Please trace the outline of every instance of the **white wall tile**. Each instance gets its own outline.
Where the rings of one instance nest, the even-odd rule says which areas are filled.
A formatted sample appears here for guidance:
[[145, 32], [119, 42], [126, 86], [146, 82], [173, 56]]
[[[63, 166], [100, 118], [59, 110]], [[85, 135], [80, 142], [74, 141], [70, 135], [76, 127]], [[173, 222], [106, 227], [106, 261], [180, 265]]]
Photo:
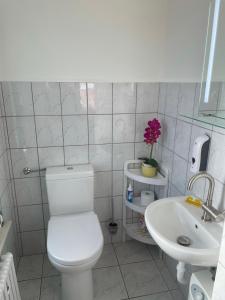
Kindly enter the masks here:
[[225, 158], [224, 154], [225, 148], [225, 136], [220, 134], [216, 132], [213, 132], [211, 142], [209, 159], [208, 164], [208, 172], [214, 177], [218, 180], [223, 183], [225, 183], [225, 167], [224, 169], [225, 162]]
[[169, 197], [183, 196], [183, 193], [182, 193], [176, 189], [176, 187], [172, 184], [170, 182], [169, 189]]
[[113, 171], [113, 196], [122, 195], [123, 193], [123, 179], [124, 181], [123, 171]]
[[180, 86], [180, 94], [178, 108], [178, 113], [181, 114], [187, 114], [191, 116], [193, 115], [194, 110], [194, 106], [196, 90], [196, 83], [181, 83]]
[[138, 83], [137, 86], [137, 113], [144, 113], [157, 112], [158, 108], [158, 102], [159, 88], [159, 84], [157, 83]]
[[0, 157], [0, 190], [2, 193], [10, 181], [10, 176], [8, 166], [8, 161], [7, 152], [3, 152], [5, 153]]
[[168, 169], [170, 175], [170, 177], [172, 173], [173, 159], [173, 155], [174, 155], [172, 151], [171, 151], [165, 147], [163, 147], [162, 152], [162, 166]]
[[88, 125], [87, 116], [83, 115], [78, 115], [80, 116], [63, 116], [63, 127], [64, 141], [64, 145], [83, 145], [88, 144]]
[[88, 116], [89, 130], [89, 143], [92, 144], [99, 144], [112, 143], [112, 115], [90, 115]]
[[[13, 205], [14, 205], [12, 197], [10, 191], [10, 185], [7, 185], [4, 190], [1, 194], [1, 209], [4, 220], [4, 221], [8, 221], [9, 220], [13, 221], [14, 217]], [[2, 192], [2, 187], [1, 190]]]
[[111, 217], [111, 198], [107, 197], [103, 198], [95, 198], [94, 201], [94, 210], [98, 216], [99, 220], [102, 221], [106, 221], [110, 219]]
[[139, 143], [135, 143], [135, 159], [137, 159], [141, 157], [149, 157], [150, 152], [150, 148], [149, 145], [145, 144], [147, 143], [142, 142], [142, 144], [140, 141]]
[[160, 83], [159, 90], [159, 98], [158, 109], [158, 113], [163, 114], [165, 113], [166, 98], [167, 88], [167, 83]]
[[39, 117], [35, 117], [37, 133], [37, 139], [38, 145], [39, 147], [56, 146], [61, 146], [63, 145], [62, 126], [62, 120], [60, 116], [37, 116]]
[[13, 148], [21, 148], [32, 147], [36, 147], [36, 138], [34, 121], [34, 117], [7, 117], [7, 122], [9, 139], [10, 147]]
[[133, 114], [127, 114], [125, 115], [121, 114], [115, 115], [117, 114], [113, 115], [113, 142], [116, 143], [120, 143], [125, 142], [123, 143], [130, 142], [134, 142], [135, 132], [135, 115]]
[[34, 114], [33, 107], [31, 88], [31, 84], [27, 82], [3, 82], [2, 85], [3, 94], [5, 107], [5, 111], [7, 116], [21, 116], [32, 115]]
[[112, 194], [112, 172], [97, 172], [95, 173], [94, 182], [94, 195], [96, 198], [99, 197], [110, 197]]
[[48, 203], [47, 189], [46, 184], [46, 178], [45, 176], [41, 176], [41, 187], [42, 199], [43, 203]]
[[43, 210], [44, 222], [44, 226], [46, 230], [48, 227], [48, 222], [50, 218], [49, 205], [50, 204], [43, 204]]
[[164, 142], [164, 136], [166, 129], [164, 129], [164, 127], [166, 128], [166, 124], [165, 117], [166, 119], [165, 115], [161, 114], [157, 114], [157, 118], [160, 123], [161, 127], [160, 132], [161, 130], [161, 134], [158, 140], [158, 143], [162, 145]]
[[44, 168], [52, 166], [59, 166], [64, 165], [64, 158], [63, 147], [49, 147], [47, 148], [39, 148], [38, 151], [40, 166], [40, 168]]
[[184, 122], [180, 120], [177, 120], [176, 128], [175, 141], [174, 151], [179, 155], [188, 161], [190, 143], [191, 131], [191, 125], [188, 123]]
[[179, 191], [184, 194], [186, 189], [186, 181], [187, 165], [187, 161], [186, 161], [178, 156], [176, 155], [174, 155], [173, 167], [172, 176], [172, 182]]
[[89, 148], [89, 155], [90, 163], [92, 163], [95, 171], [107, 171], [112, 169], [112, 145], [110, 144], [106, 144], [104, 145], [90, 145]]
[[0, 142], [1, 140], [0, 147], [0, 156], [5, 152], [8, 146], [6, 141], [5, 134], [5, 129], [4, 118], [0, 117]]
[[47, 82], [36, 82], [32, 84], [33, 98], [35, 115], [61, 115], [60, 91], [59, 84], [60, 83]]
[[121, 143], [119, 144], [113, 144], [113, 170], [123, 170], [125, 161], [128, 160], [134, 159], [134, 144], [132, 143]]
[[2, 84], [0, 81], [0, 116], [5, 116], [4, 102], [3, 99], [3, 93], [2, 88], [3, 90]]
[[84, 164], [88, 163], [88, 145], [83, 145], [85, 146], [68, 146], [64, 147], [65, 157], [65, 163], [66, 165], [77, 164]]
[[178, 106], [179, 96], [179, 84], [177, 83], [168, 83], [167, 88], [166, 100], [165, 113], [168, 116], [172, 117], [176, 117], [177, 115]]
[[136, 107], [136, 84], [132, 83], [116, 83], [114, 84], [113, 85], [113, 113], [135, 113]]
[[223, 110], [224, 112], [225, 108], [225, 104], [224, 102], [225, 94], [225, 82], [221, 82], [220, 93], [218, 104], [218, 110]]
[[[213, 206], [221, 211], [224, 211], [225, 209], [225, 188], [224, 184], [223, 184], [217, 180], [215, 180], [215, 186], [213, 196]], [[208, 184], [207, 187], [205, 191], [205, 198], [206, 198], [208, 191]]]
[[31, 178], [15, 179], [15, 187], [16, 193], [17, 203], [19, 206], [24, 205], [39, 204], [42, 202], [41, 191], [40, 178], [38, 177], [34, 177], [36, 178]]
[[[162, 151], [163, 147], [158, 143], [156, 143], [155, 145], [154, 143], [153, 150], [153, 158], [155, 159], [160, 163], [162, 159]], [[147, 144], [146, 146], [148, 146]]]
[[162, 140], [163, 146], [165, 146], [171, 150], [175, 149], [174, 148], [175, 135], [176, 125], [176, 119], [165, 116], [165, 118], [162, 124]]
[[43, 253], [46, 251], [45, 240], [45, 235], [44, 230], [39, 230], [41, 231], [37, 231], [25, 232], [21, 233], [22, 245], [23, 251], [23, 255], [27, 255]]
[[[208, 103], [203, 102], [203, 97], [201, 100], [199, 104], [199, 110], [204, 111], [216, 111], [218, 104], [219, 98], [219, 94], [221, 86], [220, 82], [212, 82], [210, 89], [210, 92], [209, 99]], [[203, 92], [205, 88], [205, 84], [203, 87]]]
[[142, 142], [144, 141], [144, 137], [145, 129], [148, 125], [148, 121], [153, 119], [157, 117], [157, 115], [155, 114], [137, 114], [136, 117], [136, 129], [135, 138], [135, 142]]
[[113, 204], [114, 214], [114, 218], [118, 220], [118, 219], [122, 219], [123, 209], [123, 207], [122, 196], [115, 196], [117, 197], [113, 197]]
[[21, 206], [18, 208], [20, 225], [21, 231], [26, 231], [39, 230], [43, 228], [44, 228], [43, 217], [42, 209], [42, 205], [29, 205], [25, 206]]
[[37, 173], [31, 173], [27, 175], [24, 175], [23, 170], [23, 168], [28, 167], [32, 169], [39, 169], [37, 148], [27, 148], [29, 149], [23, 148], [25, 149], [11, 149], [11, 153], [12, 163], [13, 174], [15, 178], [32, 177], [36, 176], [39, 174]]
[[60, 84], [61, 90], [62, 114], [64, 115], [79, 114], [86, 114], [87, 112], [87, 98], [86, 83], [62, 83]]
[[112, 84], [110, 83], [89, 83], [87, 84], [88, 90], [88, 113], [91, 114], [111, 114], [112, 112]]

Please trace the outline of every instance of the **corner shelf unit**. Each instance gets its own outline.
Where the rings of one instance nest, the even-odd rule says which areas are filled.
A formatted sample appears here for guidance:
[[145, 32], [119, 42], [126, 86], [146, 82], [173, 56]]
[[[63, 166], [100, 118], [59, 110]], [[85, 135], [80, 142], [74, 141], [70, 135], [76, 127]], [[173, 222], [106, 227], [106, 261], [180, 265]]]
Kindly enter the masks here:
[[128, 224], [126, 218], [126, 207], [128, 207], [132, 210], [141, 214], [144, 215], [146, 206], [142, 206], [140, 201], [140, 197], [134, 197], [132, 202], [128, 202], [127, 197], [128, 179], [145, 184], [149, 185], [160, 186], [164, 186], [164, 196], [167, 197], [168, 177], [168, 170], [161, 166], [159, 171], [156, 176], [151, 178], [142, 176], [141, 167], [142, 160], [129, 160], [124, 163], [124, 178], [123, 201], [123, 241], [127, 240], [126, 239], [126, 234], [132, 238], [144, 243], [152, 245], [156, 244], [148, 232], [143, 232], [143, 230], [139, 227], [138, 223], [134, 223]]

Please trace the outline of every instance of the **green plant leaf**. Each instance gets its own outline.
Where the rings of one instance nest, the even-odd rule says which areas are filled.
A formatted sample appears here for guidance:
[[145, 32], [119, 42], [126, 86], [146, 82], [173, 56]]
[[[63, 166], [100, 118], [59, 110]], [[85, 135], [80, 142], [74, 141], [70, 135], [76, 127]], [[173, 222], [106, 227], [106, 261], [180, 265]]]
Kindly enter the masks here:
[[145, 163], [152, 166], [153, 167], [158, 168], [159, 166], [158, 162], [154, 159], [152, 158], [150, 159], [145, 160]]

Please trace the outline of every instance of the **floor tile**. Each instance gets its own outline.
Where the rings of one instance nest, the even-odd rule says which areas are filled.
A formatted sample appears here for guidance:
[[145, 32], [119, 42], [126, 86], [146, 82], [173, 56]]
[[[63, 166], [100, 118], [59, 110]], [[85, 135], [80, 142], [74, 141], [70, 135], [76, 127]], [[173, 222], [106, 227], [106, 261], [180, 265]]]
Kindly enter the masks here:
[[46, 253], [44, 256], [43, 272], [43, 277], [46, 277], [56, 275], [60, 275], [59, 271], [55, 269], [51, 263], [50, 262], [48, 258], [48, 256]]
[[149, 251], [150, 251], [151, 254], [154, 260], [159, 259], [160, 257], [160, 248], [156, 245], [151, 245], [147, 246]]
[[19, 281], [26, 280], [30, 279], [41, 278], [42, 274], [43, 256], [44, 255], [33, 255], [31, 256], [25, 256], [21, 258], [19, 263], [17, 276], [18, 280]]
[[146, 295], [166, 291], [168, 290], [161, 276], [161, 275], [153, 261], [146, 261], [144, 262], [134, 263], [132, 264], [122, 265], [121, 268], [122, 273], [129, 296], [130, 297], [134, 297]]
[[108, 268], [96, 269], [93, 271], [94, 289], [94, 300], [116, 300], [125, 299], [128, 297], [122, 278], [119, 268], [120, 267], [110, 267]]
[[169, 292], [162, 292], [164, 293], [159, 293], [151, 295], [143, 296], [141, 297], [131, 298], [129, 299], [140, 300], [173, 300]]
[[39, 300], [40, 294], [41, 283], [41, 279], [33, 279], [35, 280], [31, 280], [19, 282], [19, 287], [21, 298], [23, 300]]
[[61, 300], [61, 280], [60, 276], [53, 276], [51, 277], [47, 277], [42, 279], [41, 291], [41, 295], [40, 300]]
[[118, 260], [120, 264], [124, 264], [143, 261], [150, 260], [152, 260], [152, 257], [147, 248], [145, 244], [132, 240], [130, 241], [125, 242], [127, 243], [118, 243], [114, 244], [115, 249]]
[[104, 267], [114, 266], [118, 265], [117, 259], [112, 244], [108, 244], [104, 245], [103, 251], [101, 256], [96, 265], [95, 268], [99, 268]]
[[169, 271], [163, 260], [155, 260], [155, 262], [165, 282], [169, 290], [176, 289], [178, 288], [178, 285], [176, 281], [173, 277], [171, 273]]
[[181, 292], [181, 291], [177, 289], [178, 290], [174, 290], [170, 291], [171, 297], [172, 295], [173, 300], [185, 300], [185, 298]]

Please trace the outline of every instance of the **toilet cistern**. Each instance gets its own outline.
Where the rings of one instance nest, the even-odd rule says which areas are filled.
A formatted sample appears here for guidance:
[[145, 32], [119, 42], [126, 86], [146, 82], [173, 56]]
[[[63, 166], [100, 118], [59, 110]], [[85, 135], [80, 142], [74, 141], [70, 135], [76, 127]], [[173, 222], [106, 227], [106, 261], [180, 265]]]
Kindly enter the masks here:
[[62, 300], [93, 300], [93, 290], [92, 269], [97, 262], [102, 252], [103, 244], [103, 237], [102, 232], [98, 218], [94, 211], [94, 171], [91, 164], [55, 167], [46, 168], [46, 182], [50, 216], [48, 225], [47, 246], [48, 257], [53, 266], [61, 273], [62, 287]]

